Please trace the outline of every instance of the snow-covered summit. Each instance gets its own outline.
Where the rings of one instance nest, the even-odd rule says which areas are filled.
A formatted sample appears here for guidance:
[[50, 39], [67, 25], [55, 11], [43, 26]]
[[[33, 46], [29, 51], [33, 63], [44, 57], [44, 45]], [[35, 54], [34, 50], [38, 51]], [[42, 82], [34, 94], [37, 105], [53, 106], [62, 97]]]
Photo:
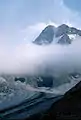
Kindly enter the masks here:
[[77, 36], [81, 36], [81, 30], [77, 29], [73, 27], [69, 27], [68, 25], [64, 24], [61, 25], [57, 27], [56, 27], [52, 25], [48, 25], [40, 34], [34, 41], [33, 43], [40, 45], [45, 45], [53, 43], [66, 44], [71, 44], [71, 43]]

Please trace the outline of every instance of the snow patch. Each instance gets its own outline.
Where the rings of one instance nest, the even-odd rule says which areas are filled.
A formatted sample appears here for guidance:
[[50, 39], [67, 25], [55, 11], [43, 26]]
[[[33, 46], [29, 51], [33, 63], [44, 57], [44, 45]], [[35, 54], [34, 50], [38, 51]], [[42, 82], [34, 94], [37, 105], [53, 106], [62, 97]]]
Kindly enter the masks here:
[[70, 39], [75, 40], [75, 39], [77, 35], [75, 34], [68, 34], [68, 35]]

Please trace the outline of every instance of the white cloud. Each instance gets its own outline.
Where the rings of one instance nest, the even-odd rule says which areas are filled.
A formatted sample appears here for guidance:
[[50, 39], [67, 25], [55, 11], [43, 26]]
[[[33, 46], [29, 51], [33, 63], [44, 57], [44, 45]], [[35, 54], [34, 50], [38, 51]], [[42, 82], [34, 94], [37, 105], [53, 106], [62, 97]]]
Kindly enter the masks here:
[[34, 40], [40, 33], [46, 26], [46, 24], [44, 23], [36, 23], [38, 24], [28, 26], [27, 28], [22, 31], [24, 35], [24, 40], [28, 42], [30, 42]]
[[5, 50], [4, 47], [0, 48], [0, 73], [13, 74], [25, 74], [32, 75], [43, 74], [48, 70], [49, 72], [47, 73], [55, 75], [64, 74], [64, 73], [67, 74], [71, 72], [75, 72], [76, 71], [81, 73], [81, 48], [80, 46], [81, 42], [81, 38], [79, 38], [70, 45], [68, 46], [55, 45], [39, 46], [32, 44], [23, 44], [15, 48], [11, 51]]

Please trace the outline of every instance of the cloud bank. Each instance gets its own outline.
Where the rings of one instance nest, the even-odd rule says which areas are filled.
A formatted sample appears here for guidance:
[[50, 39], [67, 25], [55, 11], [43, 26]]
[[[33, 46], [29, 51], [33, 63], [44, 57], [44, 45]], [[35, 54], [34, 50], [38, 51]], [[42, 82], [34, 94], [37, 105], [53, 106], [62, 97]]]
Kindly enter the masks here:
[[81, 73], [81, 41], [81, 37], [77, 38], [76, 39], [71, 45], [62, 46], [62, 45], [53, 44], [45, 46], [41, 46], [30, 43], [28, 44], [22, 44], [18, 46], [11, 50], [5, 49], [4, 50], [4, 46], [0, 47], [0, 74], [7, 74], [24, 75], [46, 75], [44, 74], [51, 75], [66, 74], [74, 72], [78, 72]]

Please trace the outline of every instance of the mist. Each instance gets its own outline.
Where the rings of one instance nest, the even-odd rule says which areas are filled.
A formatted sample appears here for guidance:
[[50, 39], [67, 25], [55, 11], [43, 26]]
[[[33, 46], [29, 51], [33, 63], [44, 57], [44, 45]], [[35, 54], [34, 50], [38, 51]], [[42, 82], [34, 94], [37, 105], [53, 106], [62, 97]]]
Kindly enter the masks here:
[[0, 74], [5, 74], [12, 75], [10, 74], [17, 75], [45, 75], [45, 74], [49, 76], [50, 75], [56, 75], [72, 73], [74, 72], [81, 73], [81, 39], [79, 36], [75, 41], [71, 42], [73, 43], [69, 45], [62, 45], [54, 44], [39, 46], [41, 45], [36, 45], [32, 43], [28, 44], [21, 44], [17, 46], [12, 49], [9, 49], [5, 46], [0, 46]]

